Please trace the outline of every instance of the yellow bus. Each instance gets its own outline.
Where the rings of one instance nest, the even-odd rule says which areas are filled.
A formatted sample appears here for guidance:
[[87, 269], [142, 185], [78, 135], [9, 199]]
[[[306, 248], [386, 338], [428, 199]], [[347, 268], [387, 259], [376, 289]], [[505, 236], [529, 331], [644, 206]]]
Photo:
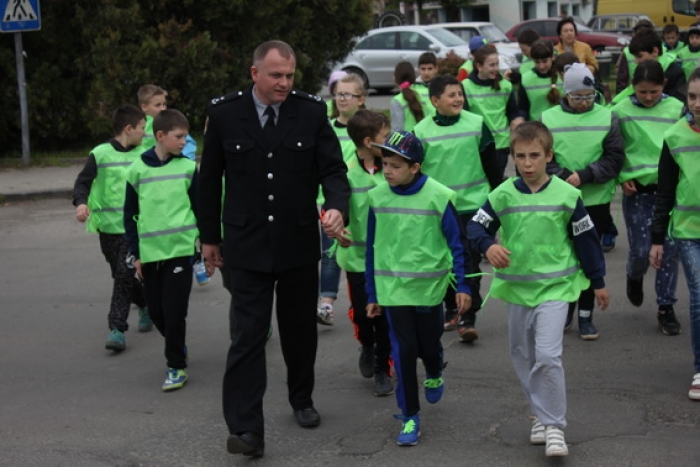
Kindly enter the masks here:
[[657, 26], [662, 27], [667, 24], [675, 24], [682, 28], [686, 28], [697, 21], [694, 9], [695, 2], [690, 0], [597, 0], [597, 15], [628, 13], [639, 13], [647, 15]]

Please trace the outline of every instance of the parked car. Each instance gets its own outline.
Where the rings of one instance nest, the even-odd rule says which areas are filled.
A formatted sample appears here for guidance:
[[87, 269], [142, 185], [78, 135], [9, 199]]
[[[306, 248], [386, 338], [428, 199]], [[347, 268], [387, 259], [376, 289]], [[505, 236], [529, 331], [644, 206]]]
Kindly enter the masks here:
[[498, 49], [501, 63], [501, 68], [511, 68], [515, 69], [519, 68], [522, 56], [519, 46], [516, 42], [511, 42], [502, 31], [494, 24], [490, 22], [455, 22], [453, 23], [438, 23], [437, 25], [443, 27], [456, 34], [469, 43], [470, 38], [480, 35], [484, 37]]
[[630, 13], [626, 14], [612, 14], [592, 16], [587, 25], [588, 27], [597, 32], [608, 32], [620, 34], [631, 34], [635, 25], [641, 20], [647, 20], [651, 22], [651, 20], [647, 15], [635, 13]]
[[[596, 52], [608, 51], [614, 55], [619, 54], [623, 47], [627, 46], [631, 40], [631, 36], [612, 33], [600, 32], [594, 32], [587, 26], [578, 22], [576, 25], [578, 32], [577, 39], [588, 44]], [[560, 41], [556, 31], [559, 18], [547, 18], [545, 19], [537, 19], [524, 21], [514, 26], [505, 33], [510, 40], [517, 41], [517, 36], [523, 31], [527, 29], [533, 29], [539, 34], [541, 38], [551, 40], [556, 44]]]
[[[426, 51], [433, 51], [439, 58], [444, 57], [451, 51], [466, 59], [469, 55], [469, 47], [467, 42], [457, 35], [438, 25], [405, 25], [370, 30], [366, 35], [358, 39], [356, 46], [343, 62], [334, 66], [334, 70], [342, 70], [358, 74], [364, 78], [367, 86], [381, 92], [390, 92], [395, 86], [393, 75], [396, 64], [401, 61], [408, 61], [417, 66], [419, 56]], [[502, 70], [512, 68], [503, 59], [500, 66]]]

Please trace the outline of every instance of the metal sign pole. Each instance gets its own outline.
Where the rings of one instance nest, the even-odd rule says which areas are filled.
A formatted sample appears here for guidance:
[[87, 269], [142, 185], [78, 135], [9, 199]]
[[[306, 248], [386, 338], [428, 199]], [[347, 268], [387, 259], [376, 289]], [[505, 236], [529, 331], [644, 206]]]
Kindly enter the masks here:
[[24, 63], [24, 53], [22, 43], [22, 32], [14, 32], [17, 74], [18, 88], [20, 103], [20, 107], [22, 134], [22, 161], [24, 165], [30, 165], [30, 142], [29, 131], [28, 110], [26, 94], [26, 85]]

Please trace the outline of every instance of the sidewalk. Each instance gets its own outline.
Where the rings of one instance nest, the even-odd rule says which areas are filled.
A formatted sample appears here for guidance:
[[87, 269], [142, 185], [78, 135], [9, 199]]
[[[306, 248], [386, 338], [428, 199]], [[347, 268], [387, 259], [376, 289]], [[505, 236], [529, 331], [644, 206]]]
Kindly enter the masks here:
[[73, 185], [78, 174], [82, 168], [82, 162], [61, 167], [34, 167], [18, 169], [0, 169], [0, 202], [13, 202], [49, 198], [66, 198], [70, 199], [72, 195]]

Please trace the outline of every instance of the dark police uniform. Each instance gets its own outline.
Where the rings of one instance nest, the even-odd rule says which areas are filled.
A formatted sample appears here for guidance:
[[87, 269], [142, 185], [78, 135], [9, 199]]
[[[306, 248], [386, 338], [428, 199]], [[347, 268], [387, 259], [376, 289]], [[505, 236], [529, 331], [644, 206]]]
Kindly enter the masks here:
[[[236, 322], [236, 330], [228, 355], [223, 387], [224, 414], [230, 433], [252, 432], [264, 437], [262, 401], [266, 385], [265, 342], [271, 317], [273, 297], [276, 291], [278, 326], [283, 355], [286, 363], [290, 405], [295, 411], [313, 406], [314, 367], [317, 347], [316, 304], [318, 289], [318, 261], [320, 257], [319, 223], [316, 201], [319, 183], [323, 188], [327, 209], [338, 209], [347, 217], [350, 191], [339, 142], [327, 119], [325, 105], [319, 97], [293, 90], [281, 105], [272, 137], [266, 140], [254, 102], [251, 89], [214, 99], [210, 105], [200, 172], [200, 237], [203, 244], [218, 244], [221, 239], [221, 220], [224, 226], [224, 266], [231, 275], [231, 316]], [[221, 211], [222, 174], [225, 178], [224, 206]]]

